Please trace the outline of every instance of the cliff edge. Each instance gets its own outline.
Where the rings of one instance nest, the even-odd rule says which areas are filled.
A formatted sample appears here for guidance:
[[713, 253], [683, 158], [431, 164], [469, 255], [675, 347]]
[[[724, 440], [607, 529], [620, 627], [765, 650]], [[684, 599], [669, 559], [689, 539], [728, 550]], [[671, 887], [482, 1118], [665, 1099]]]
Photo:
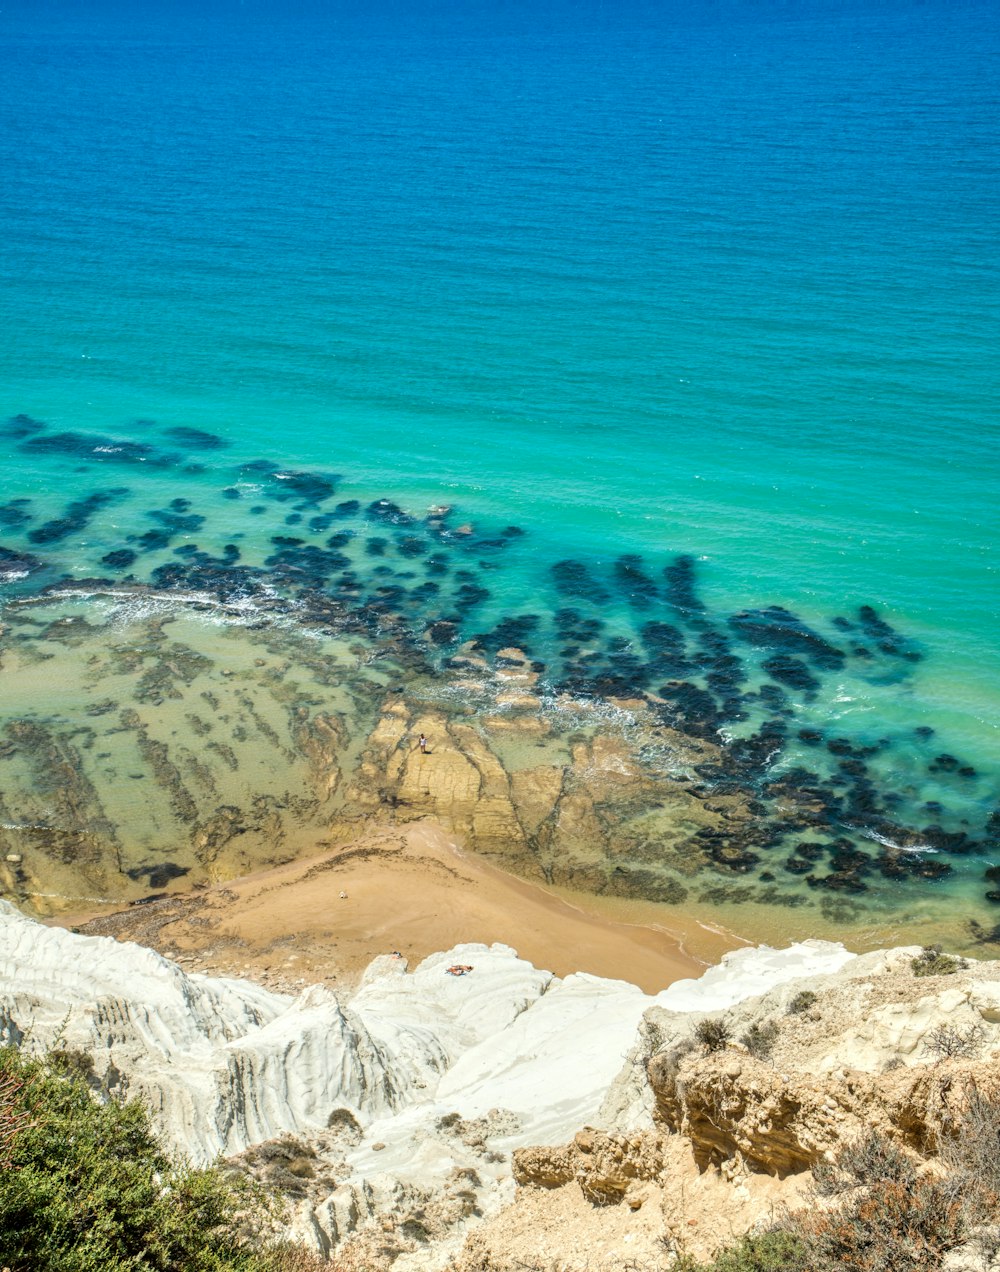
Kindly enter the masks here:
[[407, 1269], [670, 1268], [682, 1254], [702, 1257], [802, 1195], [812, 1169], [875, 1127], [920, 1164], [934, 1160], [942, 1126], [959, 1116], [970, 1083], [1000, 1087], [1000, 965], [926, 960], [915, 948], [858, 956], [826, 942], [735, 951], [703, 975], [650, 996], [629, 983], [580, 974], [558, 978], [525, 962], [506, 945], [464, 945], [427, 958], [411, 971], [402, 957], [380, 956], [349, 995], [312, 985], [294, 998], [242, 981], [191, 974], [146, 948], [42, 926], [0, 903], [0, 1036], [8, 1046], [81, 1053], [97, 1097], [138, 1096], [146, 1102], [168, 1147], [200, 1162], [223, 1155], [290, 1199], [295, 1237], [351, 1267]]

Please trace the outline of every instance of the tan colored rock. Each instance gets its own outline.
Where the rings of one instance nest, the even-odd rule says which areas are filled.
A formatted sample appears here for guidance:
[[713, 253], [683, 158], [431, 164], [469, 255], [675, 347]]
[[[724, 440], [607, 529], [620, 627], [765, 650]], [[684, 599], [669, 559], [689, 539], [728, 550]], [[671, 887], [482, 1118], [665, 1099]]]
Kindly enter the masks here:
[[553, 734], [553, 727], [549, 720], [531, 713], [538, 709], [538, 700], [519, 695], [511, 695], [511, 701], [507, 701], [509, 695], [498, 695], [497, 706], [510, 706], [512, 710], [503, 714], [484, 716], [483, 726], [487, 733], [517, 734], [526, 737], [540, 738], [549, 737]]
[[[526, 1180], [519, 1188], [514, 1202], [471, 1232], [460, 1255], [448, 1268], [448, 1272], [523, 1272], [527, 1269], [556, 1269], [563, 1272], [665, 1272], [674, 1267], [679, 1251], [703, 1260], [755, 1225], [770, 1222], [780, 1207], [801, 1205], [804, 1183], [801, 1178], [778, 1179], [760, 1174], [733, 1182], [715, 1168], [697, 1169], [685, 1138], [677, 1135], [629, 1137], [621, 1162], [610, 1162], [602, 1147], [614, 1137], [587, 1127], [566, 1150], [531, 1149], [516, 1155], [521, 1170], [549, 1176], [572, 1163], [582, 1175], [550, 1186]], [[596, 1154], [579, 1149], [580, 1137], [596, 1148], [597, 1169], [590, 1165]], [[631, 1171], [623, 1192], [619, 1192], [625, 1171]], [[616, 1185], [610, 1192], [601, 1191], [606, 1182]], [[655, 1160], [660, 1160], [658, 1174], [651, 1174]]]
[[803, 1171], [841, 1147], [876, 1129], [926, 1157], [935, 1152], [941, 1127], [955, 1123], [970, 1084], [1000, 1093], [1000, 1063], [955, 1059], [878, 1074], [847, 1070], [827, 1075], [782, 1072], [748, 1054], [731, 1050], [706, 1056], [693, 1052], [678, 1063], [674, 1053], [661, 1053], [649, 1063], [649, 1076], [656, 1100], [656, 1115], [661, 1125], [685, 1135], [700, 1166], [737, 1160], [750, 1169], [783, 1176]]
[[[538, 711], [541, 707], [541, 700], [535, 695], [520, 687], [515, 687], [498, 694], [495, 699], [497, 707], [520, 712], [529, 712]], [[515, 723], [523, 723], [519, 719]]]
[[554, 812], [562, 791], [564, 771], [561, 766], [543, 765], [513, 772], [510, 777], [512, 798], [526, 835], [535, 835], [543, 824]]
[[513, 1177], [518, 1184], [553, 1188], [576, 1182], [585, 1196], [603, 1204], [617, 1203], [634, 1194], [634, 1184], [658, 1179], [663, 1167], [663, 1156], [660, 1136], [653, 1134], [629, 1137], [596, 1131], [592, 1128], [586, 1128], [577, 1134], [572, 1144], [553, 1148], [534, 1147], [517, 1150], [513, 1157]]
[[524, 664], [528, 663], [527, 655], [521, 650], [515, 647], [505, 647], [497, 651], [496, 659], [501, 660]]
[[781, 1075], [768, 1065], [746, 1054], [725, 1053], [721, 1055], [689, 1057], [677, 1068], [656, 1056], [650, 1064], [650, 1080], [657, 1098], [657, 1112], [664, 1125], [687, 1136], [699, 1165], [718, 1165], [738, 1157], [752, 1169], [784, 1176], [805, 1170], [836, 1144], [859, 1134], [858, 1101], [844, 1088]]

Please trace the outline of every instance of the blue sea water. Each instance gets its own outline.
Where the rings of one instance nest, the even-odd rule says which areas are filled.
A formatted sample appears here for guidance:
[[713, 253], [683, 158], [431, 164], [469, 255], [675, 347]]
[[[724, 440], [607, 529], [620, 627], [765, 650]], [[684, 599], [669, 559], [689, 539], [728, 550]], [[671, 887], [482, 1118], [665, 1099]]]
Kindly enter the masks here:
[[[4, 329], [0, 358], [0, 416], [25, 413], [46, 425], [40, 436], [92, 435], [91, 453], [44, 447], [15, 431], [5, 447], [1, 544], [37, 552], [30, 535], [78, 495], [110, 487], [126, 489], [49, 547], [56, 570], [83, 577], [103, 572], [101, 558], [149, 528], [149, 512], [183, 496], [206, 523], [145, 551], [133, 570], [145, 579], [188, 541], [216, 554], [238, 535], [244, 561], [263, 562], [286, 508], [249, 517], [245, 460], [340, 473], [339, 500], [389, 498], [411, 513], [454, 504], [454, 523], [524, 529], [482, 576], [488, 590], [464, 636], [526, 611], [541, 615], [531, 653], [554, 666], [564, 641], [546, 623], [566, 597], [553, 591], [551, 564], [571, 558], [605, 581], [589, 604], [627, 644], [653, 615], [613, 570], [621, 554], [640, 554], [651, 579], [679, 553], [695, 557], [703, 602], [719, 616], [779, 604], [834, 641], [833, 621], [868, 605], [905, 638], [913, 659], [847, 660], [811, 691], [790, 690], [795, 724], [894, 742], [883, 775], [913, 808], [939, 800], [948, 826], [977, 835], [1000, 794], [997, 418], [1000, 33], [993, 4], [628, 4], [275, 6], [14, 3], [0, 12], [0, 204]], [[150, 459], [117, 468], [102, 437], [151, 445]], [[226, 448], [183, 450], [169, 430], [180, 426], [218, 434]], [[955, 755], [974, 777], [927, 772], [938, 751]], [[755, 726], [754, 712], [725, 726], [734, 736]], [[934, 728], [933, 743], [913, 742], [914, 727]]]

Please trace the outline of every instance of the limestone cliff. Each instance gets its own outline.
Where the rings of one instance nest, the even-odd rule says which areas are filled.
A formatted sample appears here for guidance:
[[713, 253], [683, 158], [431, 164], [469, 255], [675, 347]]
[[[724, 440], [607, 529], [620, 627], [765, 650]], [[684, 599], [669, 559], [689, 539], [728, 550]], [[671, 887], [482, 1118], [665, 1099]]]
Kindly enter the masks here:
[[294, 998], [247, 983], [190, 974], [148, 949], [41, 926], [6, 905], [0, 907], [0, 1029], [6, 1044], [83, 1053], [98, 1098], [130, 1094], [146, 1099], [169, 1146], [203, 1162], [222, 1152], [291, 1200], [291, 1231], [322, 1252], [345, 1251], [369, 1272], [453, 1268], [460, 1272], [546, 1268], [667, 1269], [681, 1250], [703, 1255], [800, 1196], [810, 1167], [874, 1126], [918, 1162], [933, 1164], [942, 1128], [954, 1122], [971, 1087], [1000, 1090], [1000, 967], [973, 963], [945, 975], [915, 976], [913, 949], [860, 956], [821, 942], [734, 952], [696, 981], [681, 981], [653, 997], [626, 983], [580, 974], [561, 979], [531, 967], [506, 946], [467, 945], [430, 957], [411, 972], [399, 957], [378, 957], [354, 993], [340, 995], [315, 985]]
[[[783, 1206], [815, 1205], [810, 1169], [876, 1130], [893, 1142], [920, 1168], [935, 1173], [943, 1140], [959, 1122], [971, 1092], [1000, 1097], [1000, 964], [974, 962], [942, 975], [917, 976], [918, 951], [902, 949], [853, 958], [829, 974], [793, 980], [712, 1013], [650, 1009], [644, 1018], [640, 1042], [609, 1092], [598, 1120], [562, 1146], [519, 1149], [512, 1162], [519, 1188], [516, 1203], [471, 1236], [457, 1272], [498, 1272], [547, 1267], [554, 1250], [564, 1272], [590, 1267], [668, 1269], [681, 1251], [704, 1258], [756, 1224], [769, 1224]], [[985, 1268], [973, 1253], [954, 1252], [948, 1267]]]

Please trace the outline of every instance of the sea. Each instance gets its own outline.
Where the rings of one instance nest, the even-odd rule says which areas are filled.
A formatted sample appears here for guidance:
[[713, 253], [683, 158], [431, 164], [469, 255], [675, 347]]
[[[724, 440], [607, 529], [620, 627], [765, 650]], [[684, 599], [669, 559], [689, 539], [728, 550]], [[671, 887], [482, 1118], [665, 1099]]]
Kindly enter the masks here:
[[[1000, 863], [1000, 466], [996, 393], [1000, 324], [1000, 28], [993, 3], [706, 1], [262, 3], [15, 0], [0, 11], [0, 274], [2, 278], [0, 614], [10, 640], [27, 605], [61, 605], [65, 621], [130, 595], [239, 601], [323, 595], [376, 635], [387, 616], [407, 629], [446, 682], [457, 651], [523, 650], [548, 691], [594, 707], [647, 699], [671, 729], [731, 751], [733, 764], [701, 778], [755, 790], [775, 833], [735, 868], [813, 900], [826, 889], [884, 914], [929, 913], [956, 941], [997, 936]], [[0, 796], [9, 858], [25, 854], [12, 827], [73, 817], [14, 769], [18, 722], [33, 720], [72, 740], [91, 718], [54, 672], [50, 697], [20, 671], [15, 649], [0, 667]], [[799, 859], [780, 827], [781, 782], [823, 788], [827, 819]], [[808, 911], [782, 911], [804, 932]]]

